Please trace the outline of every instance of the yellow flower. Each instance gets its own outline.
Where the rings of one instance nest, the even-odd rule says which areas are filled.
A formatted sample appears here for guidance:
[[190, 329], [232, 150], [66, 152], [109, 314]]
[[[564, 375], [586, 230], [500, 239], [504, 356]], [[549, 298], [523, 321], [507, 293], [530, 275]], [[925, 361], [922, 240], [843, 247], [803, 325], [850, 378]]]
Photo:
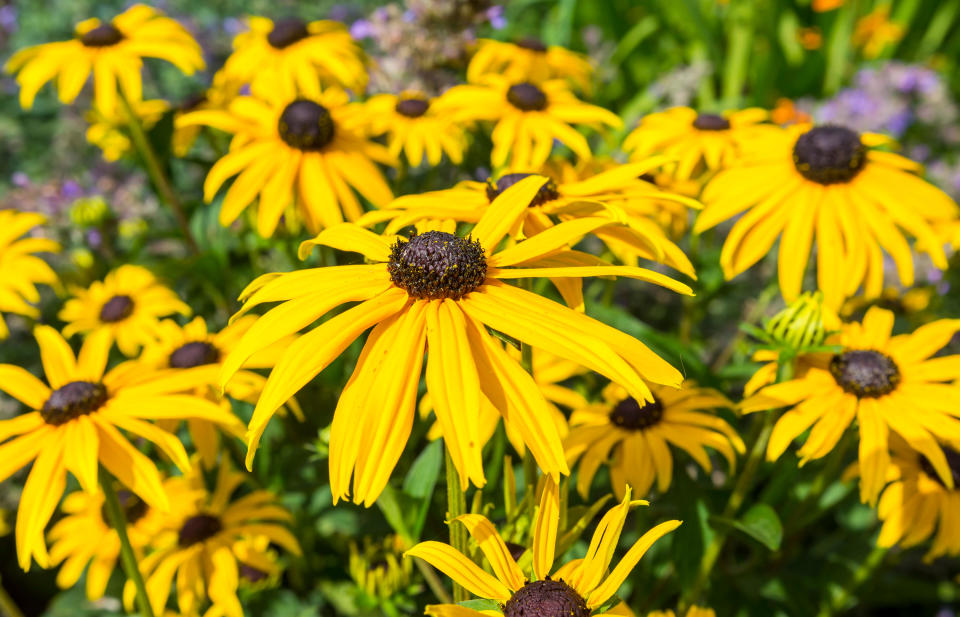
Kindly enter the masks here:
[[[128, 120], [125, 112], [118, 108], [114, 108], [112, 112], [106, 113], [95, 108], [90, 110], [85, 114], [85, 118], [90, 124], [86, 132], [86, 138], [88, 142], [99, 147], [102, 151], [105, 161], [115, 161], [131, 150], [131, 141], [127, 135], [126, 130]], [[131, 101], [131, 106], [140, 123], [147, 130], [153, 127], [169, 109], [169, 104], [164, 100]]]
[[131, 445], [117, 428], [151, 442], [181, 468], [189, 468], [188, 458], [179, 440], [144, 419], [198, 418], [227, 423], [231, 421], [214, 403], [190, 395], [178, 394], [196, 386], [196, 379], [188, 372], [153, 372], [131, 360], [105, 372], [112, 339], [110, 331], [103, 329], [88, 336], [76, 357], [63, 337], [48, 325], [34, 329], [48, 386], [19, 366], [0, 364], [0, 389], [25, 404], [32, 411], [0, 423], [0, 478], [1, 482], [31, 461], [35, 461], [25, 484], [16, 521], [16, 544], [20, 566], [28, 570], [32, 557], [45, 569], [50, 563], [42, 533], [65, 489], [67, 470], [75, 476], [86, 493], [98, 492], [98, 465], [103, 466], [125, 486], [153, 507], [169, 508], [155, 464]]
[[442, 100], [444, 110], [448, 110], [454, 121], [490, 121], [496, 123], [491, 135], [493, 142], [491, 161], [494, 168], [501, 168], [509, 162], [510, 168], [517, 171], [537, 169], [545, 163], [556, 140], [568, 147], [581, 159], [590, 159], [591, 153], [587, 139], [571, 125], [582, 125], [598, 129], [605, 125], [619, 129], [623, 124], [618, 116], [603, 108], [581, 102], [569, 90], [563, 80], [553, 80], [535, 84], [528, 81], [512, 81], [500, 75], [487, 75], [479, 83], [456, 86], [444, 93]]
[[131, 102], [142, 100], [142, 58], [147, 57], [166, 60], [188, 75], [204, 67], [201, 49], [188, 32], [176, 22], [148, 6], [136, 4], [107, 23], [94, 18], [77, 23], [73, 40], [31, 46], [15, 53], [5, 65], [5, 71], [16, 73], [20, 88], [20, 105], [30, 109], [39, 88], [56, 77], [59, 98], [62, 103], [73, 103], [89, 76], [93, 72], [95, 107], [106, 114], [114, 114], [118, 98], [118, 86]]
[[398, 158], [402, 150], [410, 166], [419, 166], [425, 157], [430, 166], [440, 165], [444, 152], [453, 164], [460, 165], [467, 144], [463, 129], [459, 124], [452, 121], [448, 114], [437, 111], [436, 101], [419, 92], [405, 92], [398, 95], [382, 94], [371, 97], [364, 105], [366, 112], [362, 120], [365, 130], [375, 136], [386, 135], [388, 147], [391, 157]]
[[[89, 493], [73, 492], [64, 499], [62, 509], [65, 515], [49, 531], [51, 566], [59, 566], [56, 582], [63, 589], [71, 588], [76, 584], [86, 568], [86, 597], [92, 602], [103, 597], [111, 575], [116, 567], [120, 552], [120, 541], [116, 532], [105, 519], [103, 492]], [[138, 558], [142, 558], [144, 548], [158, 529], [164, 514], [158, 510], [150, 507], [133, 493], [123, 489], [118, 491], [118, 498], [126, 516], [128, 538]]]
[[[212, 85], [202, 93], [191, 97], [179, 104], [176, 109], [178, 117], [194, 111], [203, 110], [226, 110], [231, 102], [239, 95], [243, 85], [241, 81], [230, 78], [222, 68], [214, 74]], [[189, 152], [201, 130], [199, 125], [175, 126], [172, 142], [173, 151], [176, 156], [183, 157]]]
[[272, 88], [265, 87], [255, 96], [242, 96], [232, 101], [227, 110], [204, 110], [192, 112], [177, 119], [176, 126], [206, 125], [234, 134], [230, 151], [211, 168], [204, 184], [204, 198], [210, 203], [228, 177], [238, 175], [224, 197], [220, 212], [220, 224], [231, 225], [244, 209], [258, 198], [257, 232], [264, 237], [271, 236], [285, 210], [294, 203], [311, 234], [338, 223], [359, 218], [364, 211], [354, 190], [380, 208], [394, 197], [374, 161], [391, 164], [393, 160], [383, 146], [369, 141], [356, 126], [355, 114], [363, 107], [348, 103], [347, 94], [340, 89], [328, 89], [316, 97], [299, 97], [274, 80]]
[[717, 450], [723, 455], [732, 471], [735, 466], [736, 453], [744, 453], [744, 444], [735, 430], [723, 418], [704, 410], [733, 407], [730, 401], [715, 390], [689, 386], [680, 390], [652, 385], [653, 400], [639, 402], [618, 385], [610, 384], [603, 390], [603, 401], [573, 410], [570, 420], [570, 432], [565, 441], [567, 459], [571, 464], [581, 458], [577, 484], [578, 492], [586, 499], [596, 472], [609, 458], [610, 473], [613, 491], [619, 497], [623, 497], [625, 488], [629, 485], [639, 496], [648, 494], [656, 478], [658, 491], [662, 493], [669, 489], [673, 473], [673, 457], [669, 445], [683, 449], [709, 474], [713, 466], [703, 446]]
[[[559, 184], [540, 176], [546, 182], [527, 207], [514, 213], [514, 218], [503, 222], [514, 239], [534, 237], [555, 227], [555, 221], [577, 221], [578, 225], [592, 228], [591, 233], [604, 242], [611, 252], [627, 265], [636, 265], [640, 258], [662, 262], [695, 279], [693, 266], [683, 252], [647, 214], [658, 202], [667, 201], [695, 208], [700, 206], [695, 200], [664, 191], [639, 176], [663, 164], [663, 159], [655, 158], [644, 162], [620, 166], [579, 181]], [[520, 181], [536, 174], [512, 173], [486, 182], [465, 181], [450, 189], [399, 197], [385, 209], [370, 213], [359, 222], [366, 224], [392, 219], [385, 231], [389, 234], [412, 224], [435, 219], [469, 223], [475, 223], [485, 216], [497, 196]], [[581, 281], [558, 277], [553, 280], [570, 307], [583, 310]], [[577, 251], [569, 251], [551, 261], [552, 265], [589, 265], [597, 262], [597, 257]], [[659, 284], [683, 293], [690, 289], [664, 276]]]
[[880, 295], [884, 281], [883, 249], [894, 258], [903, 286], [913, 286], [913, 255], [902, 232], [917, 237], [917, 248], [927, 253], [937, 268], [946, 269], [948, 263], [931, 223], [958, 218], [958, 207], [946, 194], [915, 175], [922, 166], [894, 153], [871, 149], [890, 140], [877, 134], [860, 134], [843, 127], [798, 125], [763, 133], [735, 167], [721, 172], [705, 187], [702, 197], [705, 206], [694, 225], [697, 234], [743, 212], [726, 238], [720, 258], [725, 275], [729, 280], [762, 259], [780, 236], [778, 267], [781, 292], [788, 303], [800, 294], [813, 239], [817, 238], [817, 285], [824, 295], [826, 305], [835, 310], [862, 285], [868, 298]]
[[[621, 503], [608, 511], [599, 522], [584, 558], [570, 561], [554, 571], [554, 565], [559, 519], [559, 491], [555, 482], [547, 476], [535, 521], [531, 550], [533, 555], [531, 573], [523, 572], [490, 520], [479, 514], [467, 514], [454, 519], [465, 526], [487, 560], [493, 575], [482, 569], [466, 556], [449, 546], [435, 541], [421, 542], [404, 554], [410, 557], [418, 557], [429, 563], [475, 595], [498, 602], [504, 615], [534, 615], [574, 617], [588, 617], [592, 611], [610, 600], [649, 548], [659, 539], [679, 526], [682, 521], [674, 520], [661, 523], [641, 536], [616, 566], [609, 569], [630, 507], [647, 503], [641, 500], [631, 501], [629, 488]], [[426, 614], [437, 617], [480, 617], [485, 614], [459, 605], [435, 605], [427, 607]]]
[[738, 111], [728, 111], [721, 115], [701, 113], [686, 107], [675, 107], [662, 112], [647, 115], [641, 121], [638, 127], [627, 136], [623, 143], [623, 149], [631, 155], [631, 160], [643, 159], [655, 154], [664, 154], [678, 161], [668, 169], [677, 180], [687, 180], [704, 169], [711, 171], [729, 167], [738, 157], [741, 143], [756, 136], [759, 131], [769, 127], [761, 124], [769, 115], [764, 109], [754, 108]]
[[107, 274], [103, 281], [94, 282], [86, 289], [74, 287], [70, 290], [73, 297], [66, 302], [58, 317], [67, 324], [63, 331], [67, 339], [78, 333], [87, 335], [104, 330], [109, 333], [111, 342], [115, 340], [120, 351], [128, 357], [136, 356], [142, 345], [151, 341], [156, 335], [160, 317], [175, 313], [188, 316], [191, 310], [171, 290], [159, 283], [150, 271], [140, 266], [123, 265]]
[[[292, 515], [280, 505], [275, 495], [267, 491], [256, 490], [235, 498], [235, 493], [245, 483], [246, 475], [233, 470], [225, 458], [219, 465], [214, 491], [207, 491], [199, 465], [187, 476], [169, 478], [164, 485], [170, 497], [171, 508], [150, 543], [151, 552], [140, 562], [154, 614], [161, 614], [167, 603], [175, 576], [178, 608], [183, 617], [222, 615], [229, 617], [244, 617], [237, 593], [241, 576], [258, 576], [256, 572], [268, 574], [276, 570], [276, 564], [268, 549], [269, 543], [274, 543], [294, 555], [300, 555], [299, 543], [285, 525], [293, 520]], [[135, 588], [129, 580], [124, 589], [124, 602], [129, 610], [134, 604]], [[213, 605], [208, 612], [202, 612], [207, 600]]]
[[226, 62], [223, 70], [229, 78], [251, 84], [255, 89], [265, 85], [272, 87], [273, 80], [278, 80], [284, 89], [299, 92], [309, 98], [320, 97], [320, 85], [338, 85], [362, 94], [368, 79], [363, 52], [342, 24], [332, 21], [305, 22], [292, 16], [274, 21], [264, 17], [248, 17], [249, 31], [238, 34], [233, 41], [233, 52]]
[[960, 516], [960, 442], [955, 441], [950, 445], [942, 445], [953, 482], [952, 489], [946, 485], [926, 457], [916, 452], [901, 440], [892, 438], [891, 445], [893, 453], [887, 479], [891, 480], [884, 490], [879, 500], [877, 508], [878, 516], [883, 522], [877, 542], [880, 547], [891, 547], [898, 544], [905, 548], [919, 544], [933, 536], [933, 542], [924, 559], [930, 560], [944, 555], [954, 557], [960, 555], [960, 525], [956, 524]]
[[0, 340], [8, 338], [9, 332], [2, 313], [14, 313], [35, 319], [39, 317], [39, 312], [34, 305], [40, 301], [40, 295], [36, 285], [43, 284], [54, 286], [58, 284], [58, 277], [46, 262], [35, 254], [46, 252], [58, 252], [60, 248], [59, 244], [52, 240], [38, 237], [22, 237], [34, 227], [45, 222], [45, 217], [37, 213], [25, 213], [14, 210], [0, 210], [0, 253]]
[[767, 458], [775, 461], [796, 438], [809, 429], [810, 433], [799, 453], [802, 463], [825, 456], [834, 448], [848, 427], [856, 420], [859, 432], [859, 459], [862, 477], [861, 500], [873, 503], [884, 483], [889, 464], [888, 434], [891, 430], [926, 457], [947, 486], [953, 488], [949, 464], [937, 440], [960, 440], [960, 419], [953, 417], [960, 402], [960, 388], [945, 382], [960, 378], [960, 355], [932, 357], [960, 330], [960, 320], [940, 320], [920, 327], [911, 334], [891, 336], [894, 319], [893, 312], [874, 307], [868, 310], [862, 322], [845, 324], [840, 333], [827, 339], [826, 344], [839, 344], [843, 350], [835, 354], [810, 354], [806, 361], [808, 368], [795, 379], [765, 387], [741, 403], [741, 410], [745, 413], [791, 407], [777, 421], [768, 443]]
[[330, 476], [334, 502], [349, 495], [350, 476], [354, 473], [353, 500], [370, 506], [384, 488], [410, 434], [426, 344], [430, 347], [425, 380], [448, 449], [464, 486], [485, 484], [478, 421], [484, 397], [515, 426], [544, 473], [557, 477], [567, 471], [560, 441], [550, 417], [549, 408], [532, 377], [487, 333], [486, 326], [559, 356], [575, 361], [624, 385], [640, 401], [652, 396], [643, 379], [679, 386], [680, 373], [634, 338], [534, 293], [506, 284], [502, 279], [540, 277], [624, 276], [659, 281], [661, 275], [639, 268], [605, 265], [539, 265], [538, 260], [556, 253], [601, 224], [566, 223], [495, 253], [511, 223], [529, 204], [546, 180], [531, 176], [502, 192], [466, 238], [443, 231], [431, 231], [409, 238], [375, 234], [351, 223], [332, 227], [300, 246], [303, 257], [317, 244], [360, 253], [374, 263], [311, 269], [259, 277], [242, 294], [244, 312], [264, 302], [284, 302], [263, 315], [226, 359], [220, 380], [223, 385], [251, 354], [312, 323], [345, 302], [361, 302], [317, 326], [290, 345], [271, 374], [249, 425], [247, 465], [251, 462], [264, 428], [276, 409], [344, 351], [365, 330], [374, 327], [335, 410], [330, 439]]
[[477, 40], [477, 48], [468, 66], [466, 79], [470, 82], [478, 82], [488, 75], [501, 75], [514, 82], [528, 81], [536, 84], [555, 79], [564, 79], [582, 91], [589, 90], [593, 71], [590, 61], [586, 56], [555, 45], [546, 45], [536, 38], [526, 37], [513, 43], [486, 39]]
[[852, 42], [862, 49], [865, 58], [872, 59], [880, 55], [888, 45], [894, 44], [901, 40], [906, 31], [903, 25], [890, 21], [891, 4], [886, 2], [858, 20], [852, 38]]

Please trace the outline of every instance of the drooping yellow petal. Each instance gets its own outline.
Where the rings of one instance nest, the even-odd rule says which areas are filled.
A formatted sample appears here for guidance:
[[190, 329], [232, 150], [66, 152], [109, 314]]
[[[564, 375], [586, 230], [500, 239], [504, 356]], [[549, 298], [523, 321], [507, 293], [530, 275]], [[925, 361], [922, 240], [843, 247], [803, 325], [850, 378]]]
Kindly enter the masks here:
[[502, 602], [506, 602], [511, 596], [510, 590], [501, 582], [483, 570], [462, 554], [446, 544], [434, 541], [427, 541], [418, 544], [404, 553], [404, 557], [419, 557], [448, 576], [472, 593], [477, 596]]
[[496, 577], [512, 591], [516, 592], [524, 585], [525, 579], [522, 571], [508, 550], [504, 541], [491, 522], [485, 517], [479, 514], [465, 514], [454, 519], [465, 526], [489, 562]]
[[552, 568], [555, 554], [560, 514], [559, 507], [559, 488], [556, 482], [549, 476], [545, 476], [543, 489], [539, 505], [533, 525], [533, 565], [534, 573], [538, 580], [543, 580], [549, 575]]

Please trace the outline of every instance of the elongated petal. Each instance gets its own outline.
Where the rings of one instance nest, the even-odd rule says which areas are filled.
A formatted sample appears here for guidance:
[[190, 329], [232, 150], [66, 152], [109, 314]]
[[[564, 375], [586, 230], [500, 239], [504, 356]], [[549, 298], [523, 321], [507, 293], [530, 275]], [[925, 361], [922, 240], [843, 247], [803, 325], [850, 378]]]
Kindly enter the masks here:
[[559, 488], [556, 482], [546, 475], [537, 513], [533, 525], [533, 570], [538, 580], [543, 580], [549, 575], [552, 568], [555, 554], [560, 514], [559, 507]]
[[164, 511], [169, 510], [169, 503], [158, 472], [153, 462], [137, 450], [110, 424], [93, 416], [99, 432], [100, 444], [100, 461], [115, 478], [151, 506]]
[[587, 606], [592, 609], [603, 605], [620, 587], [649, 548], [663, 536], [679, 527], [682, 521], [672, 520], [660, 524], [647, 532], [636, 542], [613, 570], [599, 586], [591, 592], [587, 599]]
[[419, 557], [445, 574], [475, 595], [484, 598], [505, 602], [511, 597], [510, 590], [501, 582], [483, 570], [462, 554], [446, 544], [434, 541], [427, 541], [418, 544], [403, 555], [413, 557]]
[[26, 370], [18, 366], [3, 363], [0, 367], [0, 389], [23, 403], [33, 410], [40, 410], [52, 392], [49, 387]]
[[40, 347], [41, 359], [48, 382], [51, 388], [56, 389], [75, 379], [76, 371], [76, 363], [74, 355], [70, 347], [61, 335], [53, 327], [41, 325], [35, 328], [34, 333]]
[[532, 175], [509, 187], [495, 198], [471, 232], [472, 239], [479, 241], [488, 256], [492, 254], [508, 231], [516, 222], [519, 216], [525, 212], [540, 189], [549, 180], [544, 176]]
[[507, 548], [504, 541], [491, 522], [485, 517], [478, 514], [466, 514], [453, 519], [465, 525], [468, 531], [488, 560], [495, 575], [502, 582], [513, 592], [518, 591], [524, 584], [526, 578]]
[[312, 239], [301, 243], [298, 253], [300, 259], [305, 259], [315, 246], [327, 246], [343, 251], [360, 253], [369, 259], [376, 262], [385, 262], [389, 260], [390, 252], [390, 243], [385, 236], [381, 236], [353, 223], [342, 223], [325, 229]]

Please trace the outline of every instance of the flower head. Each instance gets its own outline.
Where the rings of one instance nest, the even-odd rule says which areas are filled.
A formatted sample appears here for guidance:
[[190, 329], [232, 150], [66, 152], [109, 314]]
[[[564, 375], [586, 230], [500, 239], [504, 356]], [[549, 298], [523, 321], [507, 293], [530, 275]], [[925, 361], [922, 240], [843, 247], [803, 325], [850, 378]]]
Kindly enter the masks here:
[[507, 42], [488, 39], [477, 40], [477, 48], [467, 68], [467, 81], [478, 82], [488, 75], [501, 75], [515, 82], [527, 81], [537, 83], [558, 79], [566, 80], [580, 91], [589, 90], [593, 72], [593, 68], [589, 59], [585, 56], [556, 45], [547, 45], [534, 37], [525, 37], [512, 42]]
[[33, 228], [46, 220], [44, 216], [34, 213], [24, 213], [13, 210], [0, 210], [0, 287], [0, 339], [5, 339], [9, 332], [2, 313], [12, 313], [34, 318], [39, 317], [39, 312], [34, 305], [40, 301], [40, 295], [37, 289], [37, 284], [58, 285], [58, 277], [48, 264], [35, 254], [46, 252], [56, 252], [60, 250], [59, 244], [52, 240], [38, 237], [21, 237]]
[[390, 156], [398, 158], [402, 151], [411, 167], [420, 165], [424, 159], [432, 166], [439, 165], [444, 154], [455, 164], [460, 165], [467, 143], [463, 128], [446, 114], [437, 110], [437, 101], [420, 92], [408, 91], [398, 95], [382, 94], [371, 97], [364, 105], [366, 112], [361, 120], [368, 132], [373, 136], [386, 135]]

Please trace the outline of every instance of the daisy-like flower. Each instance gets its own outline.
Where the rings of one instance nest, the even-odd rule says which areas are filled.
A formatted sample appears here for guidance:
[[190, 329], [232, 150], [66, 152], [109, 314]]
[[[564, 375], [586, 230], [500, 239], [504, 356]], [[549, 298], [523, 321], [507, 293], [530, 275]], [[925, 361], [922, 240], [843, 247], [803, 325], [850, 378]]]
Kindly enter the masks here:
[[630, 485], [638, 495], [647, 495], [656, 479], [658, 491], [662, 493], [669, 489], [673, 473], [673, 455], [669, 446], [674, 446], [684, 451], [708, 473], [712, 472], [712, 463], [704, 447], [713, 448], [724, 457], [732, 470], [735, 466], [736, 454], [744, 452], [744, 444], [734, 428], [719, 416], [704, 410], [732, 407], [731, 401], [713, 389], [687, 386], [680, 390], [652, 385], [653, 400], [639, 402], [616, 384], [610, 384], [603, 390], [603, 401], [574, 410], [570, 420], [571, 429], [565, 441], [568, 463], [581, 459], [577, 483], [578, 492], [586, 499], [596, 472], [608, 459], [613, 492], [619, 497], [623, 496], [625, 486]]
[[[615, 567], [609, 569], [628, 513], [633, 506], [647, 504], [642, 500], [631, 500], [628, 487], [622, 502], [605, 513], [595, 531], [584, 558], [571, 561], [554, 570], [559, 520], [559, 490], [553, 479], [547, 478], [533, 526], [531, 573], [524, 573], [493, 524], [481, 514], [465, 514], [453, 520], [451, 524], [461, 523], [465, 526], [488, 562], [492, 574], [478, 566], [469, 558], [446, 544], [434, 541], [421, 542], [404, 554], [409, 557], [418, 557], [429, 563], [476, 596], [500, 602], [503, 617], [534, 615], [540, 617], [586, 617], [611, 599], [650, 547], [659, 539], [679, 526], [682, 521], [674, 520], [661, 523], [641, 536]], [[437, 617], [481, 617], [484, 613], [458, 605], [441, 604], [427, 607], [426, 614]]]
[[[95, 108], [88, 111], [84, 116], [90, 124], [86, 132], [86, 138], [88, 142], [99, 147], [102, 151], [104, 159], [108, 161], [116, 161], [131, 150], [132, 145], [126, 130], [128, 120], [125, 111], [115, 107], [109, 114]], [[144, 129], [149, 130], [158, 122], [169, 109], [169, 104], [165, 100], [155, 99], [156, 100], [135, 101], [131, 102], [131, 107]]]
[[[106, 519], [104, 495], [102, 491], [93, 494], [80, 491], [72, 493], [65, 498], [61, 507], [65, 516], [56, 523], [48, 533], [51, 565], [59, 567], [56, 581], [59, 587], [66, 589], [73, 587], [86, 570], [86, 596], [92, 603], [102, 598], [120, 556], [120, 541], [118, 535]], [[150, 506], [127, 489], [117, 490], [119, 503], [124, 510], [129, 540], [138, 558], [142, 558], [144, 548], [157, 531], [164, 514]]]
[[105, 372], [112, 339], [109, 330], [98, 330], [86, 338], [77, 357], [59, 333], [47, 325], [34, 329], [48, 386], [21, 367], [0, 364], [0, 389], [25, 404], [32, 411], [0, 423], [0, 481], [34, 461], [21, 497], [16, 524], [16, 545], [20, 566], [28, 570], [32, 556], [45, 569], [50, 563], [43, 531], [65, 489], [67, 470], [75, 476], [86, 493], [98, 492], [98, 466], [103, 465], [115, 478], [151, 506], [167, 509], [169, 505], [154, 463], [131, 445], [118, 429], [151, 442], [183, 470], [191, 467], [185, 452], [177, 437], [144, 420], [200, 418], [225, 424], [235, 420], [210, 401], [181, 393], [197, 385], [195, 377], [187, 372], [155, 372], [130, 361]]
[[[252, 491], [240, 496], [235, 495], [245, 482], [246, 475], [233, 469], [225, 459], [219, 465], [214, 491], [207, 491], [199, 465], [188, 475], [169, 479], [164, 484], [170, 496], [171, 507], [150, 543], [151, 552], [140, 564], [154, 613], [161, 614], [167, 604], [173, 582], [176, 577], [176, 601], [182, 617], [211, 616], [211, 611], [204, 612], [208, 599], [214, 615], [241, 617], [245, 615], [236, 593], [244, 567], [268, 573], [276, 568], [268, 551], [268, 543], [274, 543], [294, 555], [301, 555], [299, 544], [286, 525], [294, 519], [273, 493], [263, 490]], [[124, 590], [124, 602], [128, 609], [134, 606], [135, 586], [128, 580]]]
[[582, 125], [593, 128], [611, 127], [620, 128], [622, 123], [619, 117], [606, 109], [579, 101], [563, 80], [551, 80], [536, 84], [529, 81], [512, 81], [500, 75], [487, 75], [478, 83], [455, 86], [442, 95], [443, 107], [451, 114], [454, 121], [488, 121], [496, 123], [491, 135], [493, 142], [491, 161], [494, 168], [501, 168], [508, 164], [512, 170], [523, 171], [540, 168], [550, 155], [555, 139], [569, 148], [581, 159], [591, 159], [591, 149], [585, 137], [571, 125]]
[[109, 22], [102, 22], [94, 17], [76, 24], [74, 39], [29, 47], [14, 54], [4, 67], [6, 71], [16, 73], [20, 88], [20, 105], [25, 108], [31, 108], [37, 93], [44, 84], [56, 77], [59, 99], [63, 104], [73, 103], [89, 77], [93, 73], [95, 107], [106, 114], [113, 114], [118, 100], [118, 87], [130, 102], [142, 100], [142, 58], [147, 57], [166, 60], [188, 75], [204, 67], [201, 49], [194, 39], [181, 25], [152, 8], [141, 4], [136, 4]]
[[533, 37], [526, 37], [513, 42], [507, 42], [488, 39], [477, 40], [477, 48], [468, 66], [466, 79], [470, 82], [477, 82], [489, 74], [501, 75], [515, 82], [528, 81], [534, 83], [540, 83], [554, 79], [564, 79], [582, 91], [590, 89], [593, 68], [588, 57], [560, 46], [548, 45]]
[[374, 136], [386, 135], [388, 149], [392, 157], [398, 158], [402, 150], [410, 166], [419, 166], [425, 157], [430, 166], [439, 165], [445, 153], [456, 166], [462, 162], [467, 143], [463, 128], [446, 114], [438, 111], [434, 100], [422, 93], [410, 91], [399, 95], [381, 94], [372, 97], [364, 104], [366, 111], [362, 119], [365, 130]]
[[943, 444], [942, 448], [948, 464], [953, 482], [952, 489], [946, 485], [926, 457], [916, 452], [900, 439], [891, 439], [892, 458], [888, 477], [890, 481], [881, 495], [877, 507], [878, 516], [883, 523], [877, 542], [880, 547], [891, 547], [898, 544], [905, 548], [917, 545], [933, 536], [932, 544], [924, 559], [931, 560], [941, 556], [960, 556], [960, 526], [956, 523], [960, 517], [960, 442], [954, 441], [951, 445]]
[[568, 472], [560, 441], [544, 399], [532, 377], [487, 333], [486, 326], [600, 373], [625, 386], [639, 401], [652, 398], [644, 379], [677, 386], [683, 380], [679, 372], [634, 338], [546, 298], [504, 283], [504, 279], [538, 277], [630, 276], [683, 290], [688, 288], [661, 274], [635, 267], [603, 265], [542, 265], [544, 255], [556, 255], [569, 243], [611, 222], [605, 219], [563, 224], [495, 253], [510, 225], [546, 182], [542, 177], [530, 177], [502, 192], [466, 238], [443, 231], [430, 231], [408, 238], [376, 234], [350, 223], [331, 228], [301, 246], [301, 257], [318, 244], [361, 253], [373, 263], [312, 269], [259, 277], [243, 291], [244, 312], [264, 302], [283, 302], [260, 318], [226, 359], [220, 380], [223, 385], [251, 354], [310, 324], [342, 303], [361, 303], [323, 322], [290, 345], [270, 375], [249, 426], [247, 465], [251, 462], [264, 428], [275, 410], [328, 365], [368, 328], [373, 328], [350, 379], [338, 401], [330, 436], [330, 475], [334, 502], [347, 497], [352, 474], [354, 502], [372, 505], [384, 487], [410, 435], [425, 346], [430, 347], [425, 380], [443, 436], [464, 487], [485, 484], [478, 419], [484, 397], [517, 429], [544, 473], [557, 477]]
[[36, 319], [40, 313], [34, 305], [40, 301], [40, 295], [37, 289], [37, 284], [57, 285], [58, 277], [48, 264], [36, 254], [46, 252], [58, 252], [60, 248], [59, 244], [52, 240], [38, 237], [22, 237], [32, 229], [46, 220], [43, 215], [36, 213], [25, 213], [14, 210], [0, 210], [0, 275], [0, 339], [5, 339], [10, 333], [3, 317], [4, 313], [17, 314]]
[[960, 440], [960, 420], [956, 417], [960, 394], [958, 387], [948, 383], [960, 378], [960, 355], [932, 357], [960, 330], [960, 320], [939, 320], [920, 327], [911, 334], [891, 336], [895, 316], [888, 310], [873, 307], [868, 310], [862, 322], [845, 324], [839, 333], [827, 339], [826, 344], [840, 344], [841, 352], [833, 354], [808, 354], [805, 358], [806, 370], [795, 379], [763, 388], [740, 404], [744, 413], [791, 407], [776, 422], [768, 444], [767, 459], [776, 460], [797, 437], [810, 429], [809, 435], [799, 453], [802, 462], [823, 457], [834, 448], [847, 428], [856, 420], [859, 433], [859, 459], [861, 474], [861, 500], [873, 503], [884, 484], [890, 461], [888, 436], [891, 430], [927, 459], [945, 485], [954, 488], [949, 463], [938, 440]]
[[277, 78], [286, 90], [297, 90], [311, 98], [319, 98], [321, 85], [337, 85], [362, 94], [368, 79], [363, 52], [341, 23], [326, 20], [307, 22], [295, 17], [282, 18], [275, 21], [264, 17], [248, 17], [249, 31], [238, 34], [233, 41], [233, 52], [227, 60], [223, 69], [228, 77], [258, 88], [263, 85], [272, 86], [271, 82]]
[[[525, 210], [515, 211], [515, 217], [505, 223], [514, 239], [534, 236], [554, 227], [557, 221], [579, 221], [585, 225], [604, 220], [611, 224], [595, 228], [591, 233], [602, 241], [624, 264], [635, 265], [639, 258], [661, 262], [695, 279], [693, 266], [680, 248], [668, 238], [662, 228], [646, 215], [652, 205], [667, 200], [689, 207], [700, 207], [695, 200], [663, 191], [639, 176], [663, 164], [663, 159], [652, 159], [646, 162], [620, 166], [579, 181], [559, 184], [540, 175], [544, 184]], [[450, 189], [398, 197], [386, 209], [370, 213], [359, 222], [366, 224], [392, 219], [386, 230], [389, 234], [409, 225], [431, 220], [448, 220], [475, 224], [486, 214], [497, 197], [516, 183], [535, 174], [511, 173], [486, 182], [465, 181]], [[559, 278], [553, 281], [571, 307], [583, 309], [582, 289], [579, 281]], [[555, 265], [586, 264], [597, 259], [584, 253], [569, 252], [557, 258]]]
[[916, 175], [921, 166], [899, 155], [870, 148], [889, 141], [883, 136], [867, 133], [861, 135], [845, 127], [797, 125], [780, 130], [766, 130], [757, 137], [735, 167], [719, 172], [706, 187], [702, 196], [705, 207], [696, 220], [694, 232], [699, 233], [745, 211], [727, 235], [721, 254], [721, 264], [728, 280], [743, 272], [765, 256], [779, 236], [780, 242], [778, 263], [780, 287], [784, 298], [789, 302], [800, 294], [813, 239], [817, 239], [817, 282], [828, 306], [836, 309], [863, 284], [867, 297], [877, 297], [884, 287], [884, 250], [893, 257], [903, 286], [911, 287], [914, 280], [913, 255], [903, 232], [917, 238], [916, 248], [928, 254], [936, 267], [946, 269], [947, 260], [931, 222], [958, 219], [958, 206], [944, 193]]
[[109, 332], [111, 341], [115, 340], [120, 351], [128, 357], [136, 356], [142, 345], [154, 340], [161, 317], [175, 313], [190, 315], [190, 308], [180, 300], [174, 292], [160, 283], [150, 271], [140, 266], [124, 265], [107, 274], [103, 281], [94, 282], [86, 289], [74, 287], [70, 290], [73, 297], [66, 302], [58, 317], [67, 324], [62, 331], [68, 339], [78, 333], [86, 335], [102, 330]]
[[685, 181], [705, 170], [712, 171], [729, 167], [736, 159], [740, 150], [740, 144], [757, 133], [759, 124], [767, 119], [768, 113], [764, 109], [754, 108], [738, 111], [728, 111], [721, 114], [699, 113], [689, 107], [675, 107], [662, 112], [654, 113], [643, 117], [638, 127], [625, 138], [622, 147], [633, 159], [643, 159], [655, 154], [665, 154], [677, 160], [669, 169], [673, 176], [680, 181]]
[[394, 197], [375, 161], [393, 163], [385, 147], [368, 140], [357, 126], [356, 114], [363, 107], [348, 103], [348, 95], [340, 89], [329, 89], [315, 97], [302, 97], [286, 89], [274, 78], [272, 87], [264, 87], [253, 96], [241, 96], [230, 103], [227, 110], [200, 110], [177, 118], [176, 127], [207, 125], [233, 134], [230, 151], [211, 168], [204, 184], [204, 198], [210, 203], [228, 177], [238, 175], [224, 197], [220, 212], [220, 224], [230, 225], [258, 196], [257, 229], [260, 236], [271, 237], [284, 211], [293, 204], [312, 234], [341, 222], [358, 219], [364, 212], [354, 190], [378, 207], [386, 205]]

